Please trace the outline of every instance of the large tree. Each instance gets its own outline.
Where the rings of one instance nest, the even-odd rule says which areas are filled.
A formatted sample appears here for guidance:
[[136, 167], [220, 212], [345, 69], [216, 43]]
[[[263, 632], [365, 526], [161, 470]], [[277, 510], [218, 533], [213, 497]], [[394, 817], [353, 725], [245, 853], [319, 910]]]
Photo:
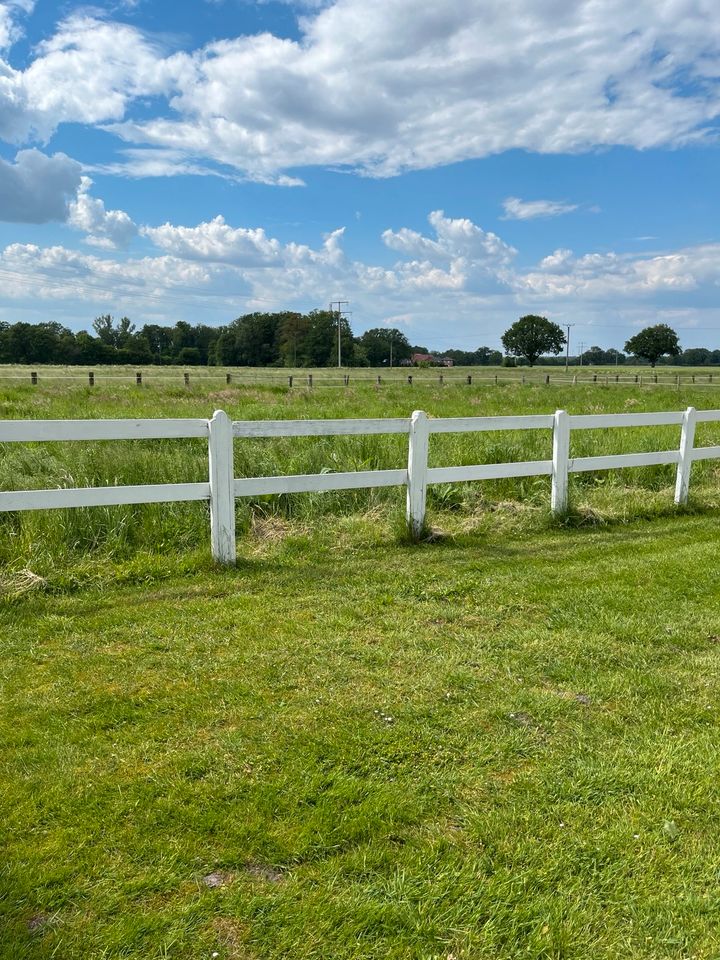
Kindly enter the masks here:
[[567, 341], [562, 329], [558, 325], [544, 317], [533, 315], [525, 315], [513, 324], [503, 335], [501, 339], [503, 346], [508, 354], [526, 359], [531, 366], [543, 355], [549, 353], [558, 354]]
[[392, 357], [392, 364], [397, 365], [401, 359], [409, 359], [411, 355], [411, 347], [406, 335], [396, 328], [373, 328], [364, 332], [358, 341], [365, 350], [368, 364], [373, 367], [389, 364]]
[[639, 358], [647, 360], [653, 368], [662, 356], [676, 356], [682, 351], [675, 331], [666, 324], [659, 324], [645, 328], [625, 343], [625, 351]]

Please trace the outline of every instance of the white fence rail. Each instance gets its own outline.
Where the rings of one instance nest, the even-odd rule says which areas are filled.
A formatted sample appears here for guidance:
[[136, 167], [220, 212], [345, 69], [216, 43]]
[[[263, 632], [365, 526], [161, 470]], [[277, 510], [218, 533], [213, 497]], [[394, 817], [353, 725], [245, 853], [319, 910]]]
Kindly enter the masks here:
[[[546, 415], [479, 417], [430, 419], [424, 411], [415, 411], [410, 419], [232, 421], [224, 411], [216, 411], [212, 419], [31, 421], [0, 421], [0, 443], [156, 439], [206, 438], [208, 442], [208, 482], [13, 491], [0, 491], [0, 512], [163, 502], [210, 501], [212, 556], [221, 563], [234, 564], [236, 555], [235, 498], [260, 495], [398, 486], [407, 487], [407, 523], [414, 535], [420, 534], [425, 522], [427, 485], [543, 475], [551, 476], [551, 508], [560, 515], [568, 506], [568, 478], [571, 473], [661, 464], [677, 464], [675, 503], [686, 504], [693, 461], [720, 458], [720, 446], [694, 447], [696, 423], [720, 421], [720, 410], [697, 411], [692, 406], [683, 412], [584, 415], [572, 416], [562, 410]], [[397, 469], [247, 478], [234, 477], [234, 440], [288, 437], [367, 435], [371, 434], [405, 434], [409, 437], [407, 468]], [[442, 467], [427, 467], [431, 434], [539, 429], [552, 431], [552, 459], [543, 460]], [[663, 426], [680, 427], [679, 448], [661, 451], [572, 458], [570, 454], [571, 433], [576, 430]]]

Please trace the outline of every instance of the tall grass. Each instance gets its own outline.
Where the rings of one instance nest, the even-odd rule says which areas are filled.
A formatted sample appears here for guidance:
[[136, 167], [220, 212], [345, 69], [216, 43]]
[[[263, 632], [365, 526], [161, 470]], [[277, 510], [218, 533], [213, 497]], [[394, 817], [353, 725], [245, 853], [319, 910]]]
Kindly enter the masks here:
[[[0, 418], [210, 417], [216, 408], [223, 408], [235, 419], [409, 416], [414, 408], [423, 408], [432, 416], [452, 416], [549, 413], [560, 407], [578, 413], [679, 410], [691, 404], [704, 409], [720, 403], [708, 389], [590, 385], [558, 386], [508, 384], [410, 387], [406, 385], [358, 386], [342, 390], [292, 390], [270, 386], [212, 388], [211, 383], [138, 387], [115, 379], [93, 388], [64, 381], [37, 387], [19, 384], [0, 392]], [[0, 565], [41, 569], [102, 555], [121, 558], [139, 549], [173, 553], [208, 544], [208, 521], [206, 504], [164, 504], [0, 514]], [[202, 440], [158, 440], [152, 441], [0, 445], [0, 489], [15, 489], [200, 481], [207, 478], [207, 448]], [[235, 441], [236, 477], [403, 467], [407, 458], [406, 436], [358, 436]], [[241, 532], [259, 514], [313, 522], [328, 514], [400, 509], [404, 494], [401, 489], [390, 489], [260, 497], [236, 502]], [[550, 458], [552, 445], [551, 430], [433, 436], [429, 461], [433, 466]], [[429, 511], [477, 511], [507, 500], [545, 509], [549, 500], [549, 481], [544, 476], [430, 487]], [[573, 434], [571, 455], [582, 456], [678, 448], [679, 427], [579, 431]], [[673, 484], [674, 467], [659, 467], [576, 475], [571, 482], [571, 499], [592, 502], [595, 492], [616, 489], [618, 499], [634, 493], [664, 490]], [[694, 465], [691, 490], [717, 490], [718, 468], [712, 461]], [[699, 426], [696, 444], [720, 443], [720, 425]]]

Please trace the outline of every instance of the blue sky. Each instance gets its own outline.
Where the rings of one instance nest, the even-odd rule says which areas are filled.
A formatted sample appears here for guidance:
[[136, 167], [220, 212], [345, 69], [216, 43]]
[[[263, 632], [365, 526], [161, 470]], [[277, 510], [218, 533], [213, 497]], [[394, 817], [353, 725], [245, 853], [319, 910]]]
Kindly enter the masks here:
[[573, 342], [618, 347], [641, 326], [666, 321], [679, 330], [682, 345], [720, 347], [717, 125], [720, 112], [720, 20], [708, 0], [449, 0], [432, 6], [409, 0], [338, 0], [334, 3], [221, 0], [129, 0], [89, 5], [45, 0], [0, 0], [0, 320], [56, 320], [74, 329], [86, 328], [101, 311], [128, 315], [137, 323], [184, 320], [221, 324], [249, 310], [309, 309], [339, 298], [350, 300], [355, 332], [385, 324], [402, 327], [412, 341], [433, 347], [497, 345], [504, 329], [524, 312], [541, 313], [573, 327]]

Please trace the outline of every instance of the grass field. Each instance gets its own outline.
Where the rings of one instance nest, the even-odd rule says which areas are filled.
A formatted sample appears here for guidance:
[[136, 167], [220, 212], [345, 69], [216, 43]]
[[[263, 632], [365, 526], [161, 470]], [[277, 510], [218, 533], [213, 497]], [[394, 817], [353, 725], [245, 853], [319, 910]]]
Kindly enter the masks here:
[[[698, 386], [634, 386], [514, 384], [410, 388], [406, 385], [359, 386], [338, 390], [208, 384], [142, 386], [112, 380], [92, 388], [78, 384], [18, 385], [0, 391], [0, 418], [54, 418], [211, 416], [215, 408], [224, 408], [233, 418], [353, 417], [409, 416], [416, 406], [435, 416], [550, 412], [563, 407], [573, 413], [682, 409], [691, 403], [701, 408], [713, 407], [714, 390]], [[13, 571], [28, 567], [45, 578], [64, 568], [93, 572], [102, 558], [125, 559], [142, 550], [170, 554], [208, 544], [207, 507], [202, 504], [177, 504], [0, 515], [0, 568]], [[203, 440], [9, 445], [0, 452], [0, 488], [13, 489], [129, 483], [200, 481], [207, 479], [207, 449]], [[397, 436], [236, 441], [235, 449], [236, 476], [247, 476], [403, 467], [407, 458], [407, 438]], [[651, 467], [637, 470], [579, 475], [571, 480], [571, 498], [576, 517], [646, 516], [651, 494], [661, 492], [660, 503], [672, 504], [673, 467]], [[256, 519], [271, 516], [312, 524], [321, 518], [382, 508], [395, 516], [404, 508], [402, 489], [254, 498], [237, 502], [239, 531], [250, 532]], [[431, 439], [431, 466], [549, 458], [551, 451], [551, 431], [442, 435]], [[512, 501], [547, 511], [550, 480], [544, 477], [430, 487], [429, 521], [439, 513], [491, 511], [498, 502]], [[628, 430], [596, 430], [573, 434], [572, 455], [678, 448], [679, 428], [634, 429]], [[718, 465], [710, 460], [693, 467], [692, 498], [697, 505], [716, 497]], [[697, 444], [720, 443], [720, 427], [706, 424], [698, 428]]]
[[[402, 540], [402, 491], [268, 498], [241, 504], [238, 567], [228, 572], [210, 565], [206, 509], [196, 505], [64, 511], [0, 517], [0, 809], [4, 840], [0, 876], [0, 956], [3, 960], [213, 958], [224, 960], [499, 960], [565, 958], [708, 960], [720, 956], [720, 840], [716, 762], [720, 714], [720, 592], [717, 585], [720, 493], [717, 470], [710, 461], [694, 468], [689, 509], [672, 507], [673, 469], [661, 467], [573, 478], [571, 515], [561, 523], [550, 518], [548, 478], [436, 488], [429, 499], [433, 541], [411, 546]], [[219, 406], [235, 417], [394, 416], [420, 407], [435, 415], [676, 409], [715, 406], [701, 388], [510, 385], [497, 387], [357, 388], [329, 392], [236, 386], [136, 387], [118, 382], [94, 388], [20, 385], [1, 391], [1, 417], [208, 416]], [[204, 479], [207, 451], [196, 440], [15, 446], [0, 452], [0, 487]], [[406, 449], [400, 437], [256, 441], [236, 446], [236, 474], [402, 465]], [[433, 437], [433, 464], [547, 456], [550, 434]], [[678, 430], [591, 431], [573, 439], [577, 453], [676, 447]], [[717, 426], [703, 425], [697, 443], [720, 442]]]

